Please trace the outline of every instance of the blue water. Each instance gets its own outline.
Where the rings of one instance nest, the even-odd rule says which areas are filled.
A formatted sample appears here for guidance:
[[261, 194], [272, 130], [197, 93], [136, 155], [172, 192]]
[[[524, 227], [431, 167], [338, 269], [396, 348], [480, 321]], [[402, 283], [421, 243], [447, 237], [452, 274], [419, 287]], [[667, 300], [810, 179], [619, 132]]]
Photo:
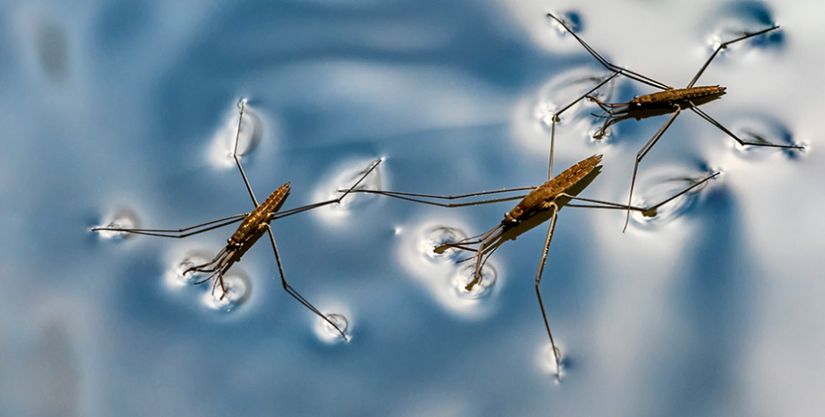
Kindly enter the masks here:
[[[0, 124], [5, 128], [0, 163], [0, 277], [0, 416], [157, 416], [172, 415], [317, 416], [774, 415], [819, 416], [825, 409], [825, 314], [823, 190], [821, 69], [825, 61], [819, 2], [674, 2], [406, 1], [302, 0], [195, 3], [159, 1], [7, 2], [0, 6]], [[685, 85], [719, 41], [778, 22], [780, 33], [741, 44], [722, 54], [701, 78], [704, 83], [726, 85], [729, 94], [703, 108], [736, 132], [757, 131], [773, 142], [805, 144], [805, 152], [742, 148], [694, 114], [682, 114], [642, 164], [635, 200], [653, 202], [715, 169], [724, 174], [708, 186], [662, 210], [656, 220], [633, 216], [628, 232], [622, 234], [623, 212], [563, 208], [541, 284], [566, 368], [558, 385], [532, 286], [546, 224], [501, 247], [490, 260], [490, 282], [481, 295], [461, 293], [465, 267], [428, 251], [444, 234], [475, 235], [496, 224], [511, 203], [453, 210], [359, 195], [342, 203], [273, 222], [289, 282], [323, 311], [345, 317], [351, 341], [343, 343], [281, 289], [271, 249], [260, 241], [231, 272], [231, 299], [215, 300], [207, 286], [193, 286], [178, 274], [185, 259], [209, 258], [223, 246], [231, 227], [184, 239], [108, 236], [89, 232], [92, 226], [127, 222], [144, 227], [175, 228], [250, 210], [251, 202], [228, 154], [237, 121], [236, 101], [249, 98], [241, 145], [246, 170], [260, 199], [288, 180], [294, 186], [285, 210], [328, 198], [373, 159], [384, 158], [369, 187], [446, 194], [537, 184], [547, 179], [548, 114], [583, 92], [604, 72], [577, 43], [543, 17], [548, 10], [565, 15], [606, 58], [674, 86]], [[594, 153], [604, 153], [604, 170], [581, 196], [614, 201], [626, 200], [633, 157], [665, 118], [620, 122], [601, 143], [589, 138], [600, 122], [589, 115], [598, 109], [587, 102], [566, 112], [558, 129], [555, 172]], [[603, 94], [616, 101], [652, 91], [625, 79], [605, 87]]]

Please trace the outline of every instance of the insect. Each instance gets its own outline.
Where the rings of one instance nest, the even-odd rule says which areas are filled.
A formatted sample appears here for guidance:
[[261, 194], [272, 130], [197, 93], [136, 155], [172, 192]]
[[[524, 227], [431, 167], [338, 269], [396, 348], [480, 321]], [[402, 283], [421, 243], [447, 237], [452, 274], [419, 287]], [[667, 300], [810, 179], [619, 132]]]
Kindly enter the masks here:
[[[555, 343], [540, 290], [540, 285], [558, 214], [562, 207], [627, 210], [640, 212], [646, 217], [654, 217], [660, 207], [687, 193], [720, 174], [715, 172], [694, 183], [659, 203], [648, 207], [639, 207], [577, 196], [601, 171], [601, 155], [593, 155], [573, 165], [554, 177], [551, 173], [548, 180], [539, 186], [509, 188], [456, 195], [439, 195], [356, 188], [352, 193], [371, 193], [414, 202], [450, 208], [473, 206], [508, 201], [521, 200], [506, 213], [501, 221], [486, 232], [454, 242], [445, 243], [434, 248], [434, 252], [441, 253], [451, 248], [475, 254], [458, 262], [474, 260], [475, 264], [472, 277], [465, 287], [468, 292], [482, 282], [482, 270], [489, 257], [504, 243], [515, 238], [549, 219], [550, 223], [535, 278], [535, 289], [545, 328], [553, 350], [557, 381], [561, 374], [561, 354]], [[445, 202], [449, 200], [461, 200], [476, 197], [516, 192], [529, 191], [525, 194], [459, 202]]]
[[[607, 128], [620, 121], [627, 119], [639, 119], [661, 115], [671, 114], [666, 121], [638, 152], [635, 158], [627, 206], [631, 205], [638, 168], [641, 162], [683, 110], [690, 110], [738, 142], [742, 146], [746, 145], [801, 150], [804, 146], [778, 144], [772, 143], [755, 136], [760, 141], [750, 141], [742, 139], [697, 106], [720, 98], [726, 91], [726, 87], [716, 85], [696, 86], [697, 81], [720, 51], [735, 43], [780, 29], [776, 25], [751, 33], [747, 32], [736, 38], [719, 44], [707, 60], [684, 88], [675, 88], [646, 76], [611, 63], [598, 53], [570, 28], [564, 20], [548, 12], [547, 15], [560, 25], [581, 44], [590, 55], [611, 73], [586, 93], [563, 107], [552, 115], [551, 130], [551, 137], [555, 137], [555, 126], [560, 120], [560, 115], [581, 100], [586, 98], [596, 103], [606, 114], [599, 117], [606, 119], [602, 127], [595, 132], [594, 138], [599, 139], [603, 137]], [[625, 103], [604, 103], [592, 94], [620, 74], [632, 80], [663, 91], [637, 96]], [[623, 230], [628, 226], [630, 212], [628, 209]], [[551, 162], [553, 151], [551, 145]]]
[[211, 281], [213, 294], [218, 287], [222, 290], [221, 298], [225, 297], [227, 289], [224, 280], [224, 274], [262, 237], [266, 234], [270, 242], [284, 290], [301, 304], [328, 323], [347, 341], [347, 336], [343, 330], [327, 316], [323, 314], [296, 290], [286, 280], [281, 258], [271, 226], [271, 221], [332, 204], [340, 203], [346, 196], [362, 183], [367, 176], [377, 167], [381, 160], [375, 160], [363, 171], [353, 186], [346, 190], [336, 198], [291, 209], [284, 211], [280, 211], [291, 190], [291, 183], [287, 182], [275, 189], [263, 202], [259, 203], [248, 180], [238, 154], [238, 142], [247, 100], [242, 99], [237, 103], [239, 117], [232, 155], [254, 206], [252, 211], [222, 218], [179, 229], [154, 229], [113, 227], [109, 226], [91, 228], [93, 232], [107, 231], [172, 238], [183, 238], [219, 228], [238, 222], [242, 222], [228, 240], [226, 246], [218, 252], [212, 260], [201, 264], [189, 266], [183, 273], [188, 274], [197, 272], [206, 274], [205, 278], [198, 280], [194, 284], [201, 284]]

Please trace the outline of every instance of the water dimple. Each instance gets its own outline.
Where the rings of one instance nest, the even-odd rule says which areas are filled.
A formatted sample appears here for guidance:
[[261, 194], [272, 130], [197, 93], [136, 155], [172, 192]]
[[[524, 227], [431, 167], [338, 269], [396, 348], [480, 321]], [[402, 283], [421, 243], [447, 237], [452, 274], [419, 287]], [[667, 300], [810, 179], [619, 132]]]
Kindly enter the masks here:
[[211, 260], [205, 253], [194, 253], [188, 255], [182, 260], [172, 265], [167, 274], [167, 282], [177, 287], [189, 285], [193, 285], [207, 278], [207, 274], [196, 271], [186, 271], [197, 265], [201, 265]]
[[[380, 164], [365, 177], [364, 176], [368, 171], [379, 159], [371, 159], [349, 163], [338, 169], [331, 179], [322, 182], [313, 194], [316, 201], [325, 201], [337, 199], [342, 195], [343, 191], [352, 187], [357, 183], [355, 190], [381, 190], [383, 186]], [[316, 212], [326, 220], [339, 220], [348, 216], [351, 212], [355, 211], [374, 199], [375, 195], [367, 193], [354, 192], [347, 195], [338, 203], [330, 204]], [[363, 177], [360, 183], [357, 182]], [[385, 160], [381, 157], [380, 161]]]
[[771, 117], [766, 115], [759, 115], [740, 118], [731, 124], [731, 131], [743, 140], [747, 142], [770, 145], [770, 144], [786, 146], [796, 146], [801, 148], [779, 148], [770, 146], [746, 145], [743, 146], [734, 141], [730, 141], [737, 151], [750, 158], [757, 154], [765, 156], [766, 152], [760, 152], [758, 150], [774, 152], [780, 151], [790, 158], [796, 158], [801, 153], [806, 150], [806, 144], [795, 142], [793, 133], [787, 126]]
[[[121, 229], [129, 229], [138, 228], [140, 224], [137, 214], [132, 210], [128, 208], [120, 208], [115, 210], [112, 214], [106, 216], [99, 226], [92, 227], [94, 228]], [[132, 234], [123, 231], [111, 230], [93, 230], [99, 238], [112, 241], [121, 241], [132, 237]]]
[[[655, 210], [651, 213], [632, 212], [631, 217], [634, 223], [638, 226], [647, 229], [672, 222], [690, 212], [698, 203], [702, 191], [713, 182], [721, 179], [722, 171], [713, 171], [720, 173], [716, 177], [694, 188]], [[651, 207], [676, 195], [710, 175], [710, 172], [705, 175], [689, 176], [659, 175], [652, 179], [637, 183], [637, 189], [645, 190], [638, 194], [639, 198], [635, 205], [642, 207]]]
[[[225, 120], [215, 133], [211, 142], [209, 153], [209, 159], [215, 166], [224, 167], [232, 167], [235, 163], [233, 156], [237, 136], [237, 155], [241, 157], [250, 155], [254, 151], [261, 139], [263, 132], [261, 119], [249, 104], [247, 98], [241, 98], [236, 105], [236, 109]], [[243, 108], [243, 117], [239, 121], [240, 109]]]
[[251, 283], [247, 275], [239, 272], [232, 272], [232, 273], [224, 275], [223, 280], [225, 291], [218, 282], [213, 286], [211, 282], [208, 285], [208, 291], [205, 292], [202, 298], [202, 302], [211, 309], [222, 312], [228, 313], [236, 309], [247, 301], [249, 297], [251, 289]]
[[[316, 319], [315, 332], [316, 336], [322, 341], [329, 344], [349, 341], [350, 337], [347, 332], [350, 325], [348, 318], [343, 313], [330, 313], [325, 316], [329, 321], [323, 319], [319, 317]], [[330, 322], [334, 323], [347, 337], [345, 341], [341, 334]]]
[[480, 272], [480, 280], [468, 290], [467, 286], [473, 281], [475, 273], [475, 264], [465, 263], [452, 278], [452, 287], [455, 293], [459, 298], [476, 300], [489, 297], [496, 283], [498, 276], [497, 270], [488, 262], [482, 268]]
[[[709, 44], [710, 50], [714, 50], [724, 42], [732, 40], [745, 35], [767, 29], [775, 25], [773, 14], [763, 2], [749, 1], [729, 2], [720, 7], [713, 20], [710, 40]], [[782, 47], [785, 42], [784, 31], [780, 28], [731, 45], [731, 48], [761, 48]], [[726, 49], [719, 52], [726, 53]]]
[[436, 226], [426, 232], [419, 244], [419, 249], [426, 259], [435, 262], [449, 262], [456, 263], [461, 257], [461, 251], [457, 249], [451, 248], [438, 252], [433, 249], [444, 244], [461, 241], [467, 237], [466, 233], [457, 228], [445, 226]]
[[[575, 135], [580, 138], [582, 132], [586, 132], [586, 138], [600, 142], [607, 142], [609, 135], [597, 140], [595, 138], [597, 132], [604, 122], [602, 115], [603, 111], [592, 100], [585, 98], [576, 101], [586, 92], [605, 80], [605, 75], [583, 67], [579, 67], [556, 75], [541, 87], [533, 105], [533, 117], [549, 135], [551, 133], [554, 115], [556, 119], [556, 139], [566, 135]], [[603, 102], [610, 102], [615, 95], [617, 80], [613, 78], [590, 95]]]
[[[552, 13], [557, 17], [563, 21], [574, 33], [579, 33], [584, 29], [584, 25], [582, 17], [580, 13], [576, 11], [567, 11], [560, 13]], [[548, 17], [552, 26], [556, 31], [557, 36], [561, 37], [567, 35], [568, 31], [565, 27], [554, 19]]]
[[[553, 376], [556, 383], [560, 383], [569, 367], [569, 358], [562, 353], [562, 348], [557, 344], [554, 350], [552, 343], [547, 342], [537, 351], [536, 358], [539, 367], [542, 371]], [[558, 368], [557, 365], [557, 356], [558, 358]]]

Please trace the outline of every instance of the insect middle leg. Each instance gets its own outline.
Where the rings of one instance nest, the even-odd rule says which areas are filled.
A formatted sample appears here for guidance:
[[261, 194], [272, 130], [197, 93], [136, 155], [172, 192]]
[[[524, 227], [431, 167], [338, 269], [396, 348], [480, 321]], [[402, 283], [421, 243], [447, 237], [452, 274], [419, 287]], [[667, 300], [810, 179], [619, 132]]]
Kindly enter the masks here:
[[397, 199], [442, 207], [450, 208], [465, 207], [517, 200], [524, 198], [526, 194], [522, 194], [511, 196], [466, 202], [446, 203], [430, 200], [451, 200], [462, 199], [476, 196], [489, 195], [522, 191], [527, 191], [537, 188], [532, 185], [527, 187], [519, 187], [507, 188], [463, 194], [453, 195], [426, 194], [383, 190], [376, 190], [364, 189], [351, 191], [354, 193], [362, 193], [382, 195]]
[[656, 215], [658, 209], [679, 197], [690, 192], [704, 184], [710, 180], [720, 175], [720, 172], [714, 172], [662, 201], [653, 205], [643, 207], [606, 201], [602, 200], [579, 197], [563, 193], [559, 196], [567, 198], [573, 201], [580, 201], [584, 203], [569, 203], [565, 204], [566, 207], [579, 208], [608, 209], [613, 209], [635, 211], [640, 212], [647, 217], [652, 217]]
[[[627, 205], [630, 206], [632, 203], [632, 199], [638, 168], [642, 160], [649, 152], [675, 120], [681, 111], [681, 106], [675, 105], [676, 110], [659, 129], [638, 152], [635, 159]], [[630, 210], [628, 209], [625, 222], [623, 228], [623, 232], [626, 231], [629, 222]]]
[[354, 184], [350, 188], [343, 190], [336, 190], [343, 194], [335, 198], [316, 203], [311, 204], [279, 212], [272, 215], [271, 220], [274, 220], [325, 206], [332, 204], [339, 204], [348, 194], [356, 192], [364, 192], [356, 189], [366, 178], [371, 172], [373, 172], [382, 161], [380, 158], [371, 163]]
[[551, 203], [552, 215], [545, 240], [541, 257], [537, 269], [535, 280], [535, 290], [546, 331], [550, 341], [555, 363], [556, 370], [555, 375], [556, 379], [559, 380], [561, 371], [561, 354], [555, 342], [542, 296], [540, 286], [546, 262], [556, 223], [558, 211], [558, 207], [555, 203]]
[[267, 233], [272, 247], [283, 288], [291, 296], [316, 315], [321, 318], [338, 331], [342, 338], [346, 341], [348, 339], [344, 331], [336, 324], [323, 314], [312, 304], [307, 300], [296, 290], [290, 285], [286, 279], [281, 258], [274, 235], [269, 224], [265, 226], [267, 229]]

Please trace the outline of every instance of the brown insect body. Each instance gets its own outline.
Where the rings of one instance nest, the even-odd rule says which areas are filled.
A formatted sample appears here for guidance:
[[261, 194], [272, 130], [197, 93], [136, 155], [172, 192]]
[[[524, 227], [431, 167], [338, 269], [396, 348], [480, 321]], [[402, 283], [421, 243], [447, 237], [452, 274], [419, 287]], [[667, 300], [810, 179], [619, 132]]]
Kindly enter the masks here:
[[232, 245], [247, 244], [251, 246], [254, 242], [258, 240], [265, 230], [262, 226], [268, 224], [271, 220], [271, 216], [277, 212], [283, 204], [287, 197], [291, 189], [291, 182], [286, 182], [271, 193], [265, 200], [246, 216], [240, 225], [228, 240], [228, 244]]
[[553, 202], [559, 195], [567, 191], [592, 172], [598, 167], [602, 159], [602, 155], [598, 154], [587, 158], [577, 163], [563, 171], [532, 191], [527, 195], [511, 210], [505, 214], [502, 224], [509, 224], [518, 223], [528, 218], [538, 211], [547, 209], [549, 204]]
[[690, 100], [697, 100], [717, 98], [725, 93], [726, 87], [717, 86], [700, 86], [677, 89], [671, 89], [635, 97], [627, 103], [629, 111], [636, 110], [640, 110], [644, 108], [671, 107], [675, 104], [686, 104], [683, 108], [688, 106]]
[[183, 273], [195, 271], [208, 273], [208, 277], [198, 282], [204, 282], [208, 280], [213, 280], [213, 289], [220, 286], [225, 296], [226, 290], [223, 280], [223, 275], [231, 268], [233, 264], [240, 261], [242, 257], [266, 232], [273, 215], [278, 212], [288, 196], [292, 186], [288, 181], [276, 189], [250, 213], [246, 215], [240, 225], [227, 241], [227, 245], [208, 263], [191, 267]]

